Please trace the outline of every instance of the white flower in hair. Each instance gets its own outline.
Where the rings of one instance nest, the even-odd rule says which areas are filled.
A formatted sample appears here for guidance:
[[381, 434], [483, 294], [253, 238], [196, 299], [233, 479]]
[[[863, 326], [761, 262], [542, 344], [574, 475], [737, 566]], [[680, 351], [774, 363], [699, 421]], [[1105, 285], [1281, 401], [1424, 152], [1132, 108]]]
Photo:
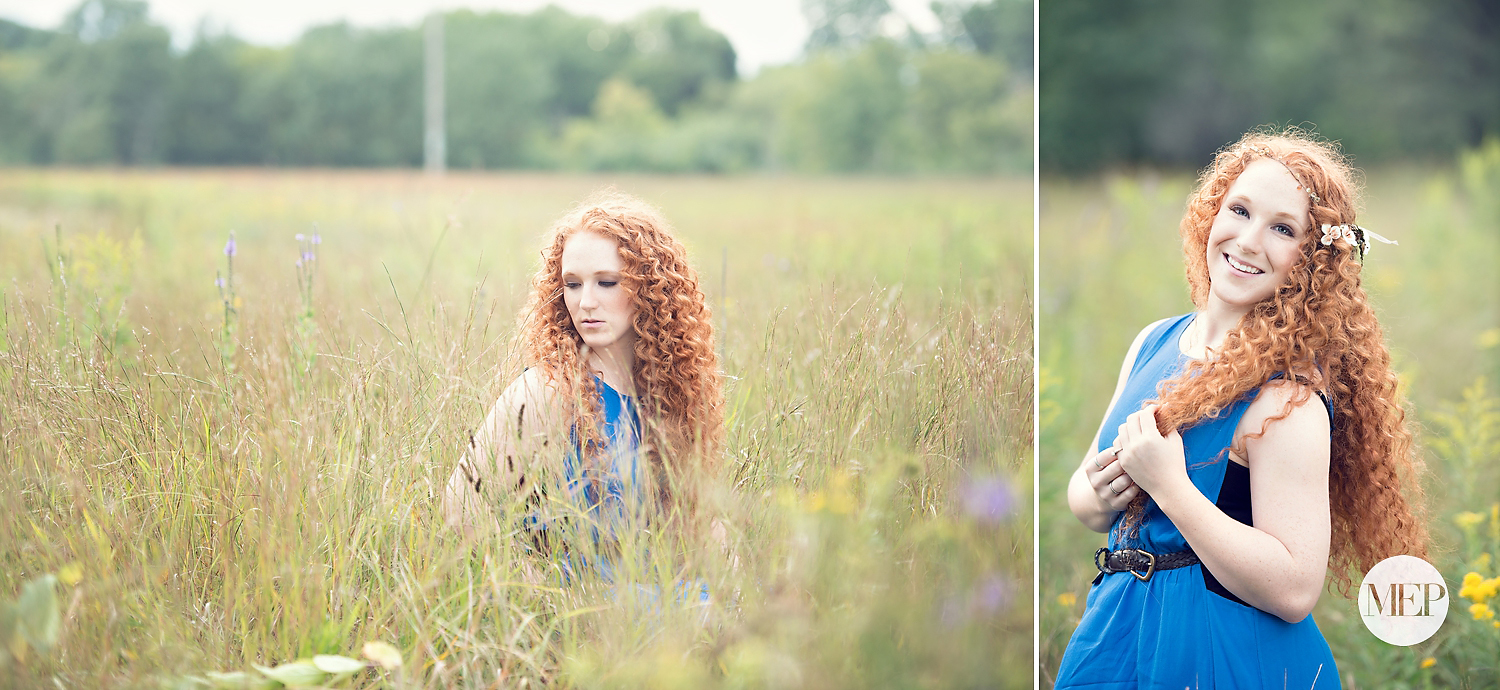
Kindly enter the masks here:
[[1321, 242], [1325, 246], [1331, 245], [1340, 238], [1344, 238], [1352, 245], [1359, 247], [1362, 255], [1368, 253], [1371, 247], [1369, 239], [1373, 238], [1383, 243], [1394, 245], [1400, 245], [1397, 241], [1387, 239], [1360, 226], [1352, 224], [1345, 224], [1337, 225], [1323, 224]]

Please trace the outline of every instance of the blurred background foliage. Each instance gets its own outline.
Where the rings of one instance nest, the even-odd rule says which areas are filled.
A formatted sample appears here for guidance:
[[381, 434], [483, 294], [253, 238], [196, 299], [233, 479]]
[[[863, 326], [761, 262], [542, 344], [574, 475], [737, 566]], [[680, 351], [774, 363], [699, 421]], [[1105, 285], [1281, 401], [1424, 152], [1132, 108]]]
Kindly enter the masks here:
[[[803, 9], [813, 28], [802, 60], [744, 78], [737, 73], [735, 49], [724, 35], [702, 23], [697, 13], [658, 8], [617, 24], [548, 7], [528, 14], [458, 10], [445, 13], [448, 161], [451, 168], [477, 168], [733, 172], [755, 170], [991, 173], [1030, 170], [1032, 129], [1032, 4], [1023, 0], [947, 1], [932, 4], [942, 28], [924, 35], [905, 25], [885, 0], [804, 0]], [[339, 23], [313, 27], [287, 47], [261, 47], [204, 27], [182, 48], [139, 0], [84, 0], [56, 30], [27, 27], [0, 19], [0, 165], [155, 165], [418, 166], [422, 158], [423, 35], [420, 25], [365, 29]]]
[[1264, 0], [1252, 3], [1205, 3], [1177, 0], [1143, 3], [1099, 3], [1080, 0], [1050, 0], [1040, 5], [1040, 161], [1044, 172], [1074, 174], [1127, 165], [1202, 166], [1214, 150], [1256, 125], [1317, 123], [1319, 130], [1358, 154], [1360, 164], [1391, 160], [1443, 162], [1500, 130], [1500, 7], [1494, 0], [1335, 0], [1311, 4], [1286, 0]]

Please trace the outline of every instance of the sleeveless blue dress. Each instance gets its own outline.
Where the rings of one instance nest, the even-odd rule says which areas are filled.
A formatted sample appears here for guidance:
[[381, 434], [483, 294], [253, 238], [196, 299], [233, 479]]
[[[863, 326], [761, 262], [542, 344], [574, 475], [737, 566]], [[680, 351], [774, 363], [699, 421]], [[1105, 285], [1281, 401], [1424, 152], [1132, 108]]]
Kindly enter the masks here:
[[[594, 376], [602, 419], [604, 446], [599, 454], [602, 464], [597, 481], [590, 481], [583, 471], [584, 447], [575, 430], [570, 433], [570, 449], [564, 459], [562, 479], [565, 494], [588, 524], [582, 529], [572, 530], [573, 537], [591, 540], [594, 549], [567, 550], [558, 561], [565, 581], [571, 581], [577, 572], [590, 569], [604, 582], [614, 586], [612, 596], [618, 598], [625, 594], [618, 587], [627, 585], [631, 596], [652, 606], [661, 598], [659, 588], [653, 585], [629, 584], [629, 568], [622, 573], [618, 563], [604, 553], [590, 553], [602, 544], [620, 542], [627, 531], [647, 528], [645, 510], [649, 497], [641, 476], [639, 446], [642, 435], [642, 424], [634, 399], [615, 390], [599, 377]], [[685, 602], [710, 600], [706, 583], [699, 581], [680, 581], [675, 584], [675, 599]]]
[[[555, 521], [543, 521], [533, 516], [528, 521], [532, 530], [560, 530], [564, 548], [558, 561], [566, 580], [570, 580], [579, 569], [593, 569], [605, 582], [612, 582], [614, 567], [608, 558], [590, 556], [602, 543], [617, 541], [624, 531], [641, 519], [645, 497], [639, 474], [639, 440], [641, 436], [641, 422], [633, 399], [615, 390], [596, 375], [594, 380], [601, 412], [602, 442], [597, 455], [603, 465], [595, 471], [596, 482], [585, 475], [583, 459], [586, 451], [576, 429], [570, 431], [569, 448], [564, 457], [560, 482], [574, 520], [583, 524], [571, 524], [565, 529]], [[578, 539], [588, 540], [594, 548], [579, 548]]]
[[[1062, 657], [1055, 687], [1119, 690], [1142, 688], [1181, 689], [1237, 688], [1276, 689], [1340, 688], [1340, 680], [1330, 649], [1311, 615], [1294, 625], [1248, 605], [1224, 588], [1201, 563], [1155, 573], [1146, 583], [1127, 572], [1099, 575], [1087, 598], [1085, 612]], [[1219, 414], [1182, 432], [1189, 478], [1201, 492], [1242, 523], [1250, 524], [1248, 470], [1226, 458], [1236, 428], [1255, 392]], [[1177, 345], [1193, 314], [1165, 321], [1145, 337], [1119, 399], [1103, 421], [1099, 450], [1109, 447], [1115, 429], [1156, 394], [1157, 383], [1176, 377], [1189, 360]], [[1109, 537], [1109, 549], [1140, 548], [1160, 555], [1190, 548], [1181, 533], [1153, 502], [1148, 502], [1138, 534], [1128, 539], [1121, 533], [1119, 515]]]

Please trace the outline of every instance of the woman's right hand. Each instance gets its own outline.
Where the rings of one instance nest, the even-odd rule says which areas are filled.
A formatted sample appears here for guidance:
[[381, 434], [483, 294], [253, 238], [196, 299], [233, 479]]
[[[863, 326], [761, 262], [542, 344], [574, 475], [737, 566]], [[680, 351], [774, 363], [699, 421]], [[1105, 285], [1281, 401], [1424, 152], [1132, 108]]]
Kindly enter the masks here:
[[1082, 467], [1086, 479], [1094, 494], [1105, 507], [1114, 512], [1122, 512], [1139, 493], [1140, 489], [1123, 470], [1117, 456], [1118, 450], [1112, 446], [1085, 460]]

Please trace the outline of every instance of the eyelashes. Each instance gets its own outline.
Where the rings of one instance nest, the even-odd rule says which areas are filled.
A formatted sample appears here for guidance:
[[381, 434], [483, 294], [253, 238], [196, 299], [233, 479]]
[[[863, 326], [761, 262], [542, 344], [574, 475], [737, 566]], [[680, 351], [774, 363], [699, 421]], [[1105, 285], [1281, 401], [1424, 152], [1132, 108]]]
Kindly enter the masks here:
[[[1296, 238], [1296, 230], [1290, 226], [1283, 224], [1272, 225], [1273, 230], [1289, 238]], [[1231, 204], [1228, 209], [1236, 215], [1246, 219], [1250, 216], [1248, 212], [1241, 204]]]

